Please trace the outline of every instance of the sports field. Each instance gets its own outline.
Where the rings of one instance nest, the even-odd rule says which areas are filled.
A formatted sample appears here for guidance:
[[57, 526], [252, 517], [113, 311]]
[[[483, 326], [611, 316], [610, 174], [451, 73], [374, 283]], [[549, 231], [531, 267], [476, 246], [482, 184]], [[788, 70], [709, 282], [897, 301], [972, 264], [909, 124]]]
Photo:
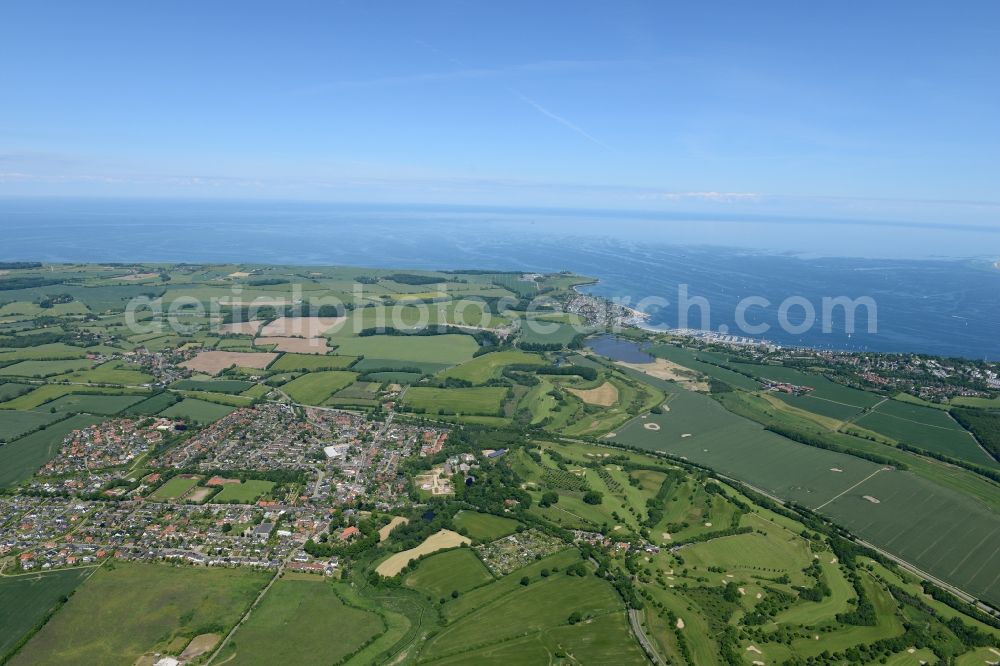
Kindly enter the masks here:
[[183, 497], [199, 483], [202, 477], [195, 475], [178, 475], [168, 480], [148, 496], [151, 501], [156, 501], [175, 500]]
[[94, 574], [11, 661], [18, 665], [45, 664], [102, 664], [130, 666], [143, 654], [161, 651], [178, 636], [190, 637], [205, 633], [224, 633], [237, 621], [269, 578], [269, 574], [244, 568], [198, 568], [116, 562], [112, 570], [106, 567]]
[[227, 415], [237, 408], [231, 406], [223, 405], [194, 398], [186, 398], [160, 412], [159, 416], [188, 420], [201, 424], [211, 423]]
[[224, 503], [228, 502], [247, 503], [252, 503], [262, 496], [268, 493], [275, 485], [273, 482], [261, 480], [248, 480], [237, 484], [228, 484], [224, 485], [222, 491], [212, 498], [212, 502]]
[[303, 375], [281, 386], [281, 390], [291, 397], [294, 402], [310, 405], [321, 405], [336, 392], [348, 386], [354, 382], [357, 376], [355, 373], [344, 371], [319, 371]]
[[427, 387], [412, 387], [405, 393], [404, 402], [409, 407], [430, 414], [466, 414], [497, 415], [501, 410], [507, 391], [505, 387], [482, 387], [451, 389], [446, 389]]
[[78, 568], [47, 573], [0, 577], [0, 663], [9, 651], [57, 606], [62, 598], [69, 595], [93, 570], [89, 568]]
[[222, 661], [232, 665], [267, 666], [278, 663], [312, 665], [336, 664], [385, 631], [385, 623], [378, 614], [346, 605], [337, 594], [334, 584], [321, 576], [287, 574], [272, 586], [248, 620], [234, 635], [231, 643], [235, 648], [227, 647], [220, 655]]

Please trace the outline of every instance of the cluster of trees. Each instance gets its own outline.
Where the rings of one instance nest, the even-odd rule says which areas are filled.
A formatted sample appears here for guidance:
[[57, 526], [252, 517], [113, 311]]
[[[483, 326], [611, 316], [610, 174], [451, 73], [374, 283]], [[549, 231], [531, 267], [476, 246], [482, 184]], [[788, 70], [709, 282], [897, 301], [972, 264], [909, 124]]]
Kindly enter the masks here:
[[765, 429], [802, 444], [854, 456], [879, 464], [891, 466], [901, 470], [908, 469], [905, 464], [880, 455], [841, 446], [827, 441], [820, 436], [798, 431], [775, 424], [766, 424]]
[[993, 412], [984, 410], [964, 409], [955, 408], [950, 411], [951, 415], [965, 428], [970, 431], [995, 460], [1000, 461], [1000, 412]]

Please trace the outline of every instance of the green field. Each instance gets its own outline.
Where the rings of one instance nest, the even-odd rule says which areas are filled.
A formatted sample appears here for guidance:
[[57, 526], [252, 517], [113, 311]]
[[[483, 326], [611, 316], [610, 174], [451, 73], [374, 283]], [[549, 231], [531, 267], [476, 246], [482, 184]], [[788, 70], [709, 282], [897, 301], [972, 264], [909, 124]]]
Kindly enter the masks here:
[[453, 523], [457, 532], [470, 537], [477, 542], [491, 541], [512, 533], [518, 528], [518, 522], [512, 519], [478, 512], [462, 510], [453, 519]]
[[[529, 576], [533, 581], [494, 599], [484, 598], [484, 603], [472, 607], [468, 613], [456, 618], [429, 640], [420, 653], [421, 660], [442, 660], [438, 663], [548, 663], [547, 655], [561, 649], [573, 655], [579, 663], [642, 663], [642, 655], [636, 643], [631, 639], [624, 609], [618, 596], [608, 583], [592, 576], [579, 578], [558, 574], [547, 577]], [[589, 620], [575, 625], [569, 623], [568, 618], [575, 611]], [[497, 582], [482, 588], [485, 597]], [[520, 579], [523, 569], [508, 576]]]
[[707, 357], [696, 351], [670, 344], [650, 346], [646, 351], [652, 355], [663, 358], [734, 386], [746, 390], [753, 391], [759, 389], [761, 385], [756, 381], [742, 374], [705, 361]]
[[279, 372], [329, 370], [342, 370], [348, 368], [358, 359], [354, 356], [285, 353], [268, 367], [269, 371]]
[[224, 633], [237, 621], [269, 578], [269, 574], [245, 569], [179, 567], [151, 564], [116, 563], [113, 569], [104, 568], [95, 573], [13, 659], [12, 664], [101, 664], [131, 666], [141, 654], [162, 650], [177, 637], [191, 637], [205, 633]]
[[35, 385], [29, 384], [24, 384], [12, 382], [0, 384], [0, 403], [5, 402], [25, 393], [26, 393], [35, 388]]
[[170, 385], [171, 389], [187, 391], [200, 391], [230, 394], [238, 394], [243, 392], [255, 385], [253, 382], [238, 380], [202, 380], [184, 379]]
[[224, 649], [221, 661], [236, 665], [256, 665], [267, 666], [278, 663], [312, 665], [336, 664], [387, 630], [385, 624], [378, 614], [346, 605], [337, 594], [334, 585], [320, 576], [299, 577], [291, 574], [276, 582], [245, 624], [240, 627], [233, 638], [234, 649]]
[[143, 396], [133, 395], [123, 395], [71, 394], [59, 398], [55, 400], [44, 404], [40, 409], [44, 411], [51, 411], [58, 414], [77, 413], [87, 413], [101, 415], [114, 415], [133, 405], [143, 401]]
[[444, 414], [499, 415], [508, 389], [501, 387], [486, 387], [451, 389], [424, 387], [414, 387], [409, 389], [405, 395], [404, 402], [410, 408], [429, 414]]
[[159, 416], [189, 420], [201, 424], [211, 423], [225, 416], [234, 411], [235, 407], [223, 405], [193, 398], [186, 398], [160, 412]]
[[583, 330], [568, 324], [562, 324], [531, 319], [522, 320], [520, 340], [525, 343], [536, 344], [552, 344], [567, 345]]
[[473, 384], [482, 384], [498, 375], [503, 367], [516, 364], [543, 365], [545, 361], [540, 355], [517, 351], [505, 351], [485, 354], [439, 374], [440, 378], [453, 378], [467, 381]]
[[123, 410], [122, 416], [132, 416], [139, 415], [150, 416], [155, 415], [181, 400], [180, 396], [169, 392], [163, 392], [143, 400]]
[[79, 415], [54, 423], [46, 428], [0, 446], [0, 488], [14, 485], [28, 478], [57, 454], [65, 436], [73, 430], [82, 428], [101, 422], [102, 418], [86, 415]]
[[70, 595], [85, 578], [92, 572], [92, 568], [79, 568], [47, 573], [0, 577], [0, 662], [26, 636], [53, 610], [57, 608], [63, 598]]
[[29, 432], [62, 418], [63, 414], [55, 414], [44, 411], [26, 411], [0, 410], [0, 443], [14, 440]]
[[367, 359], [388, 359], [396, 361], [430, 363], [448, 366], [459, 364], [472, 359], [474, 352], [478, 349], [478, 345], [473, 337], [466, 335], [447, 334], [446, 335], [412, 336], [400, 336], [378, 335], [364, 337], [334, 338], [330, 341], [337, 345], [336, 353], [341, 355], [356, 356], [363, 356]]
[[54, 343], [31, 347], [27, 347], [11, 349], [0, 349], [0, 363], [13, 361], [34, 360], [83, 359], [87, 353], [86, 349], [61, 343]]
[[1, 404], [0, 408], [7, 409], [34, 410], [47, 403], [65, 395], [74, 394], [120, 395], [133, 395], [148, 396], [149, 392], [141, 389], [102, 387], [94, 387], [74, 385], [66, 385], [46, 384]]
[[294, 402], [310, 405], [321, 405], [335, 393], [353, 383], [357, 377], [355, 373], [344, 371], [322, 371], [305, 374], [281, 386], [281, 391], [285, 392]]
[[169, 479], [148, 496], [151, 501], [156, 501], [177, 500], [185, 495], [199, 483], [202, 477], [187, 475], [179, 475]]
[[434, 599], [451, 598], [452, 592], [456, 591], [462, 593], [493, 581], [493, 577], [475, 554], [470, 548], [458, 548], [431, 556], [421, 561], [415, 570], [406, 576], [404, 584], [429, 595]]
[[221, 503], [231, 502], [242, 503], [251, 503], [270, 492], [275, 485], [273, 482], [261, 480], [248, 480], [238, 484], [228, 484], [224, 485], [222, 491], [212, 498], [212, 502]]
[[880, 404], [875, 410], [854, 421], [857, 425], [882, 434], [900, 442], [929, 451], [968, 461], [980, 465], [996, 467], [997, 463], [978, 444], [973, 437], [945, 411], [890, 400]]
[[153, 377], [141, 371], [138, 366], [120, 361], [111, 361], [91, 369], [58, 375], [53, 381], [66, 381], [74, 383], [129, 385], [133, 386], [146, 384], [155, 381]]
[[[731, 413], [710, 398], [683, 390], [669, 401], [669, 413], [640, 418], [619, 429], [612, 441], [665, 452], [708, 466], [786, 500], [792, 500], [821, 511], [865, 539], [911, 561], [918, 566], [988, 600], [1000, 600], [1000, 579], [985, 573], [982, 563], [1000, 548], [1000, 516], [973, 498], [909, 472], [878, 472], [880, 465], [848, 455], [802, 445], [764, 430], [761, 426]], [[862, 498], [869, 494], [880, 500], [876, 505]], [[655, 423], [659, 430], [646, 429], [646, 423]]]
[[785, 382], [801, 386], [806, 386], [814, 388], [808, 395], [815, 397], [859, 408], [873, 407], [883, 399], [879, 396], [872, 393], [840, 385], [818, 374], [801, 371], [797, 369], [771, 365], [762, 365], [743, 363], [729, 363], [730, 367], [754, 376], [768, 379], [778, 382]]
[[0, 368], [0, 376], [11, 376], [16, 377], [39, 378], [61, 375], [70, 372], [89, 368], [93, 365], [92, 361], [84, 359], [71, 360], [49, 360], [23, 361]]

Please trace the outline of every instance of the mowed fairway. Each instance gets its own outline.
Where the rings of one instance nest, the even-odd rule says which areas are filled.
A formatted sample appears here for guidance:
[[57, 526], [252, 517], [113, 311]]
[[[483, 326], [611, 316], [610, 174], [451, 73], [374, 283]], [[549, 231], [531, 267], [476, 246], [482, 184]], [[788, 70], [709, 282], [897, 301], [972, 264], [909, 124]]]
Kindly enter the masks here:
[[93, 568], [78, 568], [40, 574], [0, 577], [0, 662], [21, 639], [57, 605], [62, 597], [67, 596], [92, 572]]
[[354, 373], [343, 371], [324, 371], [310, 373], [297, 378], [281, 386], [280, 390], [286, 393], [294, 402], [310, 405], [320, 405], [338, 391], [352, 384], [357, 377]]
[[225, 648], [221, 661], [233, 665], [254, 665], [267, 666], [280, 663], [310, 665], [335, 664], [384, 632], [385, 626], [381, 617], [374, 613], [345, 605], [337, 595], [333, 584], [321, 576], [287, 574], [272, 586], [248, 620], [234, 635], [231, 645], [235, 643], [235, 649]]
[[435, 600], [451, 596], [454, 591], [462, 593], [493, 581], [493, 577], [475, 554], [470, 548], [460, 548], [432, 556], [420, 562], [417, 568], [405, 578], [405, 585], [430, 595]]
[[474, 384], [481, 384], [499, 375], [501, 368], [512, 365], [541, 365], [546, 362], [540, 355], [517, 351], [505, 351], [485, 354], [439, 374], [443, 378], [450, 378], [464, 380]]
[[237, 621], [269, 578], [270, 574], [244, 569], [176, 567], [154, 564], [116, 563], [113, 569], [104, 568], [95, 573], [13, 659], [12, 664], [100, 664], [129, 666], [145, 653], [162, 650], [174, 637], [195, 635], [205, 628], [228, 629]]
[[404, 402], [408, 407], [429, 414], [499, 415], [508, 389], [502, 387], [482, 387], [451, 389], [446, 389], [427, 387], [413, 387], [406, 392]]
[[[669, 401], [670, 412], [634, 419], [608, 441], [663, 451], [712, 468], [783, 499], [795, 501], [831, 517], [862, 538], [973, 594], [995, 603], [1000, 602], [1000, 579], [991, 554], [1000, 551], [1000, 517], [978, 501], [906, 471], [882, 471], [882, 466], [856, 457], [802, 445], [764, 430], [761, 426], [731, 413], [706, 396], [682, 391]], [[879, 500], [877, 505], [863, 498], [867, 494]]]

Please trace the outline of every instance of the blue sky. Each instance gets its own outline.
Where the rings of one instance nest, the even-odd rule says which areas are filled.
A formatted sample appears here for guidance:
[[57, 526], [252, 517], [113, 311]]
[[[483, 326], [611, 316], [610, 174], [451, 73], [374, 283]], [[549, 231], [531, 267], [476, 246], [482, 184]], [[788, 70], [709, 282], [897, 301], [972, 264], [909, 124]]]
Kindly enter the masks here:
[[1000, 224], [1000, 4], [885, 2], [463, 2], [8, 2], [0, 32], [0, 195], [67, 195], [305, 199], [776, 213]]

